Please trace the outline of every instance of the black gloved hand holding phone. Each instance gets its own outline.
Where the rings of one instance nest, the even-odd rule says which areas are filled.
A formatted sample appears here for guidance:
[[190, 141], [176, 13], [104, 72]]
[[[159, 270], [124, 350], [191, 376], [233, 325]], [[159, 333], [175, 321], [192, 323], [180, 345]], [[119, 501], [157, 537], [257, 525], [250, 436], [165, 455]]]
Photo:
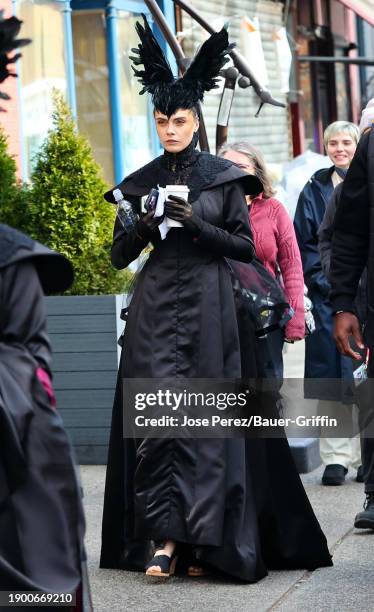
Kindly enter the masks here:
[[162, 222], [165, 216], [164, 215], [157, 217], [154, 216], [157, 204], [158, 197], [159, 193], [157, 189], [153, 188], [150, 192], [145, 202], [144, 206], [147, 212], [143, 217], [139, 220], [137, 228], [137, 233], [140, 238], [144, 239], [149, 238], [151, 234]]

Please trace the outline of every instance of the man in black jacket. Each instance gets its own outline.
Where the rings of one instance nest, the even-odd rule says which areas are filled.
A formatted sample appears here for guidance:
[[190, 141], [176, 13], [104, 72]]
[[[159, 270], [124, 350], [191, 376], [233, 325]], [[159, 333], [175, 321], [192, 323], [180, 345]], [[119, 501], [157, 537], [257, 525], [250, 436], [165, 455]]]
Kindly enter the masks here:
[[[374, 238], [374, 220], [374, 126], [365, 131], [360, 141], [343, 186], [341, 196], [335, 217], [330, 274], [332, 290], [330, 295], [334, 313], [334, 335], [338, 348], [343, 355], [359, 360], [363, 357], [350, 346], [349, 339], [351, 335], [359, 349], [364, 349], [364, 343], [354, 304], [360, 278], [365, 267], [368, 269], [367, 282], [367, 316], [364, 337], [370, 352], [368, 367], [368, 378], [374, 378]], [[366, 434], [362, 441], [362, 451], [366, 500], [364, 511], [359, 513], [355, 519], [355, 528], [374, 528], [374, 438]]]

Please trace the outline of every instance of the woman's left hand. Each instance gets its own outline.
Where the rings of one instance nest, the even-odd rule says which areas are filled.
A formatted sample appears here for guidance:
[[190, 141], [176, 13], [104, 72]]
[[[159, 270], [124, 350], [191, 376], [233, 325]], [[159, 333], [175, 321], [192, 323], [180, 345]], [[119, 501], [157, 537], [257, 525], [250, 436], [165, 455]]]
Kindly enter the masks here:
[[193, 215], [193, 210], [191, 204], [182, 198], [174, 195], [170, 195], [168, 200], [165, 203], [164, 211], [166, 216], [171, 219], [182, 223], [191, 219]]

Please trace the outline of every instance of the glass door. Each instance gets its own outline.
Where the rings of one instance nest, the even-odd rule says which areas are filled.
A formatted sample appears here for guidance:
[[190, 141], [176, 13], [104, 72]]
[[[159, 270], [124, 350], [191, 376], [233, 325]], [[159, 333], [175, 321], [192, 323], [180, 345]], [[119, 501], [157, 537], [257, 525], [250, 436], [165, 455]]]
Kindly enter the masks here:
[[72, 17], [74, 58], [74, 63], [77, 101], [77, 114], [79, 131], [88, 138], [93, 150], [95, 159], [102, 168], [104, 177], [108, 184], [112, 185], [114, 181], [112, 141], [110, 114], [110, 104], [106, 50], [106, 39], [105, 14], [103, 9], [96, 10], [84, 10], [74, 11]]
[[126, 175], [150, 161], [154, 155], [152, 135], [152, 125], [153, 119], [149, 100], [147, 94], [139, 96], [142, 87], [138, 82], [134, 75], [129, 57], [132, 53], [130, 48], [137, 47], [139, 40], [135, 28], [136, 21], [142, 21], [141, 14], [125, 11], [119, 11], [118, 28], [118, 39], [121, 85], [122, 131], [122, 144], [124, 156], [125, 170]]

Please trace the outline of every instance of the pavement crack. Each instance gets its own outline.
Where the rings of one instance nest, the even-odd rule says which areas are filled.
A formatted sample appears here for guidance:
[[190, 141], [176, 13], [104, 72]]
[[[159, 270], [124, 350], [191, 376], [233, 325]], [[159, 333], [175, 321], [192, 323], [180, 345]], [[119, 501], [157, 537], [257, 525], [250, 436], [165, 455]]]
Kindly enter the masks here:
[[289, 596], [291, 594], [299, 587], [299, 585], [309, 580], [313, 573], [314, 572], [306, 570], [301, 577], [296, 580], [270, 607], [266, 609], [266, 612], [270, 612], [276, 610], [277, 606], [283, 603]]
[[[312, 571], [307, 570], [268, 608], [267, 607], [266, 612], [270, 612], [276, 610], [278, 606], [285, 602], [292, 594], [297, 589], [306, 582], [310, 580], [313, 576], [316, 570]], [[332, 557], [340, 545], [344, 542], [346, 538], [354, 533], [354, 528], [352, 527], [345, 533], [331, 546], [330, 550]], [[330, 569], [328, 568], [316, 568], [321, 571], [324, 569]]]

